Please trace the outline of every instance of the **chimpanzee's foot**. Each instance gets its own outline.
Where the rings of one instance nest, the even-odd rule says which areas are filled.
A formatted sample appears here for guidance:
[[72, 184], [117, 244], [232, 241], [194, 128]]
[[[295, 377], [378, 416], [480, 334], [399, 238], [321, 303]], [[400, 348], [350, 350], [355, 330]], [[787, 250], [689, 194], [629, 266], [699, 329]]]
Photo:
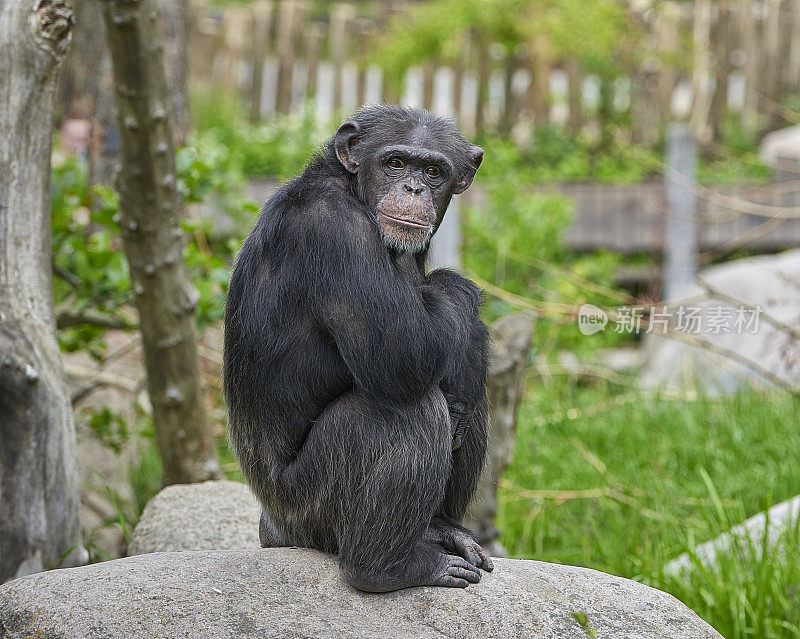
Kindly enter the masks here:
[[369, 592], [386, 592], [414, 586], [436, 586], [465, 588], [471, 583], [478, 583], [481, 578], [480, 570], [464, 558], [444, 552], [439, 545], [425, 541], [421, 541], [400, 569], [392, 574], [361, 566], [357, 567], [349, 566], [340, 554], [340, 566], [345, 577], [351, 585], [358, 589]]
[[476, 566], [460, 556], [442, 553], [439, 556], [439, 562], [432, 574], [430, 580], [426, 585], [442, 586], [449, 587], [466, 588], [469, 583], [478, 583], [481, 578], [480, 572]]
[[467, 529], [443, 518], [435, 517], [425, 534], [424, 538], [440, 545], [450, 553], [460, 556], [469, 562], [473, 566], [488, 571], [493, 571], [493, 562], [482, 546], [475, 541], [473, 534]]

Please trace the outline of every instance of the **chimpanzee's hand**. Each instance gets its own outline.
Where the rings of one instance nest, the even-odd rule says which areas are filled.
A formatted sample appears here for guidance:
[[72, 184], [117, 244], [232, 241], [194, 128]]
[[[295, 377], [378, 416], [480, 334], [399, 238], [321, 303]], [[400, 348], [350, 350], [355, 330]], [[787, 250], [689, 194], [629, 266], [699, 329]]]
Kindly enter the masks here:
[[479, 288], [470, 280], [450, 269], [436, 269], [426, 276], [425, 282], [451, 295], [456, 295], [463, 299], [472, 303], [477, 306], [481, 300], [482, 294]]

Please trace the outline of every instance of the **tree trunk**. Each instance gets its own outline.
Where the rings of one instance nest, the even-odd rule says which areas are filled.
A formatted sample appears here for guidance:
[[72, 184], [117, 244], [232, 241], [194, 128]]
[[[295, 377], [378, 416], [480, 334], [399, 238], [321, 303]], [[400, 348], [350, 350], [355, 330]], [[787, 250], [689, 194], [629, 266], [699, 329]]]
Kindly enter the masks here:
[[180, 228], [180, 197], [176, 187], [173, 143], [169, 117], [167, 88], [158, 36], [154, 0], [117, 0], [104, 3], [104, 15], [113, 64], [121, 138], [121, 169], [118, 183], [120, 195], [120, 225], [124, 247], [129, 263], [141, 328], [148, 389], [153, 409], [153, 419], [166, 483], [189, 483], [220, 477], [213, 438], [208, 427], [198, 362], [194, 313], [198, 296], [187, 275], [183, 258], [183, 238]]
[[84, 564], [87, 556], [81, 542], [75, 432], [72, 411], [56, 337], [51, 278], [50, 189], [50, 160], [58, 71], [70, 40], [73, 13], [65, 0], [0, 0], [0, 53], [4, 99], [0, 100], [0, 582], [51, 567]]
[[512, 461], [516, 436], [516, 418], [523, 392], [526, 368], [531, 345], [533, 325], [532, 319], [527, 315], [518, 313], [502, 317], [491, 326], [491, 356], [487, 386], [490, 411], [489, 418], [489, 442], [486, 461], [473, 501], [468, 510], [464, 523], [478, 533], [479, 540], [490, 554], [497, 556], [506, 556], [505, 551], [496, 540], [498, 533], [494, 524], [497, 511], [497, 490], [501, 476]]

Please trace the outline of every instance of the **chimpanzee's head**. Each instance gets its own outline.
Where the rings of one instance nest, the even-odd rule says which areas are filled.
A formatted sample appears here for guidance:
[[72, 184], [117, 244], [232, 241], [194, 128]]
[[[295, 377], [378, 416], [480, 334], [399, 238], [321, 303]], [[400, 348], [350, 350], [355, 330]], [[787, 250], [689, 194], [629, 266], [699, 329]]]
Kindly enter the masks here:
[[333, 140], [333, 146], [338, 160], [355, 178], [358, 195], [376, 216], [384, 241], [388, 247], [401, 252], [417, 253], [427, 248], [430, 239], [439, 226], [453, 194], [460, 194], [468, 188], [483, 158], [483, 150], [465, 140], [453, 122], [420, 109], [389, 106], [373, 106], [361, 110], [339, 128]]

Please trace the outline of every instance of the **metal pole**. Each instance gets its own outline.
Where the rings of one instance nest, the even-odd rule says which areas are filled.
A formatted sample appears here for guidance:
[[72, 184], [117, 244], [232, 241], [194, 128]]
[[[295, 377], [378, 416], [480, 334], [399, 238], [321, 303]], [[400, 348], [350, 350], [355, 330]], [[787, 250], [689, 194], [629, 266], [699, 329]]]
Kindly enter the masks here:
[[670, 126], [668, 134], [665, 183], [667, 204], [665, 239], [664, 282], [664, 300], [675, 299], [684, 287], [693, 281], [698, 269], [698, 234], [696, 214], [697, 208], [696, 196], [692, 188], [696, 175], [696, 147], [693, 135], [686, 124], [676, 123]]

